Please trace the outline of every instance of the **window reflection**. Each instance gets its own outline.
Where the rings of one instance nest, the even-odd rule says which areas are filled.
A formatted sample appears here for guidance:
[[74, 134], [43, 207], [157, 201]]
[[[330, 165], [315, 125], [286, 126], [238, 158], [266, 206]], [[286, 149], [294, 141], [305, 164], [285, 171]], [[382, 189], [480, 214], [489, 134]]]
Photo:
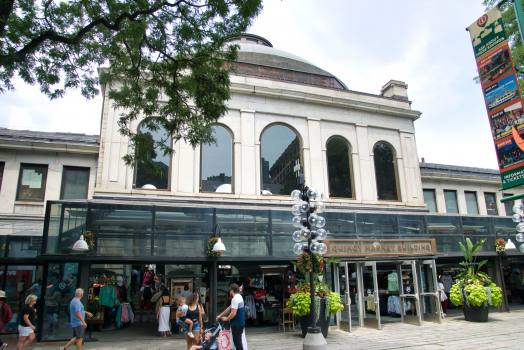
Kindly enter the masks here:
[[168, 135], [166, 130], [162, 126], [158, 126], [158, 130], [150, 130], [146, 124], [141, 124], [138, 129], [138, 132], [147, 136], [149, 141], [147, 145], [145, 145], [149, 150], [151, 156], [151, 160], [156, 164], [160, 166], [162, 173], [160, 174], [145, 171], [143, 162], [138, 162], [136, 168], [136, 178], [135, 180], [136, 188], [153, 189], [168, 189], [169, 172], [170, 164], [170, 155], [165, 153], [158, 146], [154, 147], [156, 142], [162, 142], [170, 145], [171, 139]]
[[374, 161], [376, 178], [377, 188], [377, 200], [388, 200], [397, 201], [399, 200], [396, 174], [394, 153], [390, 147], [384, 143], [378, 143], [374, 148]]
[[425, 226], [424, 221], [424, 216], [420, 215], [399, 215], [398, 219], [399, 221], [400, 234], [403, 235], [418, 234], [418, 235], [422, 234], [426, 234]]
[[451, 216], [438, 216], [428, 215], [427, 218], [428, 227], [428, 231], [430, 235], [451, 234], [462, 234], [460, 227], [460, 218]]
[[490, 215], [498, 215], [497, 205], [496, 200], [495, 194], [493, 193], [484, 193], [487, 210], [487, 214]]
[[446, 207], [446, 212], [449, 213], [458, 213], [458, 210], [457, 195], [456, 191], [448, 190], [444, 190], [445, 203]]
[[327, 144], [327, 156], [330, 197], [349, 198], [353, 198], [351, 178], [350, 159], [349, 148], [346, 142], [338, 138], [331, 138]]
[[431, 212], [437, 212], [436, 202], [435, 195], [435, 190], [431, 189], [424, 189], [423, 191], [424, 201], [427, 206], [427, 209]]
[[296, 180], [296, 176], [293, 169], [297, 160], [300, 162], [300, 142], [298, 137], [290, 128], [280, 125], [276, 125], [269, 128], [263, 133], [261, 141], [261, 159], [262, 181], [262, 194], [285, 195], [289, 195], [293, 190], [297, 188]]
[[371, 234], [381, 236], [388, 234], [398, 234], [397, 219], [397, 215], [392, 215], [384, 214], [386, 215], [364, 214], [357, 214], [357, 232], [360, 234]]
[[491, 236], [494, 234], [491, 227], [491, 219], [484, 217], [462, 217], [463, 230], [464, 234], [469, 235], [471, 234], [476, 235]]
[[202, 192], [215, 192], [232, 193], [232, 144], [231, 135], [224, 127], [218, 126], [212, 126], [213, 132], [216, 139], [216, 144], [206, 144], [202, 145], [201, 189]]

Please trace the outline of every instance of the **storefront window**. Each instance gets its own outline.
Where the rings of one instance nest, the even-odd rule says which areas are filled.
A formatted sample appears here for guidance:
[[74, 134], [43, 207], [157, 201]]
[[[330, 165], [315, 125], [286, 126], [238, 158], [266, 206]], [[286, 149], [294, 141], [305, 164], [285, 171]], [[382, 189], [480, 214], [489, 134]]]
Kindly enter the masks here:
[[424, 216], [420, 215], [400, 215], [398, 216], [400, 232], [401, 237], [405, 235], [410, 235], [414, 234], [421, 235], [426, 235], [427, 233], [425, 227]]
[[494, 216], [498, 215], [497, 205], [496, 201], [496, 197], [494, 193], [484, 193], [487, 210], [487, 214], [490, 215], [494, 215]]
[[374, 160], [377, 189], [377, 200], [386, 200], [397, 201], [399, 200], [396, 168], [396, 161], [394, 153], [391, 147], [384, 143], [380, 142], [374, 146]]
[[[41, 296], [42, 285], [43, 267], [34, 265], [21, 265], [15, 266], [11, 265], [7, 267], [7, 274], [5, 280], [5, 289], [7, 300], [13, 314], [13, 318], [6, 326], [6, 332], [8, 333], [17, 332], [18, 323], [21, 318], [21, 311], [25, 304], [25, 300], [30, 294], [34, 294], [38, 299], [35, 308], [38, 307]], [[3, 266], [0, 267], [3, 278], [4, 268]]]
[[427, 215], [428, 233], [429, 231], [430, 236], [436, 235], [453, 234], [462, 234], [460, 226], [460, 218], [452, 216], [443, 216]]
[[226, 236], [222, 236], [222, 239], [226, 248], [226, 253], [223, 255], [230, 256], [269, 256], [273, 254], [270, 250], [270, 239], [268, 235], [254, 235], [244, 236], [228, 235]]
[[478, 215], [479, 213], [478, 209], [477, 196], [476, 192], [465, 192], [465, 196], [467, 209], [467, 213], [470, 214], [474, 215]]
[[20, 169], [20, 174], [18, 187], [17, 200], [20, 201], [44, 201], [46, 184], [48, 165], [25, 164], [21, 164]]
[[456, 191], [448, 190], [444, 190], [444, 195], [446, 207], [446, 212], [448, 213], [455, 214], [459, 212], [458, 210], [457, 195]]
[[216, 139], [216, 144], [205, 144], [201, 146], [202, 153], [201, 180], [201, 192], [210, 192], [233, 193], [232, 186], [232, 138], [230, 132], [225, 128], [221, 126], [212, 126], [214, 136]]
[[216, 209], [216, 221], [220, 226], [222, 233], [237, 233], [260, 234], [269, 232], [269, 226], [268, 211], [260, 210], [248, 210], [226, 209]]
[[424, 202], [426, 203], [428, 211], [431, 212], [437, 212], [436, 199], [435, 194], [435, 190], [431, 189], [425, 189], [423, 190]]
[[165, 153], [163, 149], [158, 145], [162, 143], [171, 146], [171, 139], [166, 130], [160, 125], [156, 125], [158, 129], [156, 130], [151, 130], [145, 122], [139, 126], [138, 131], [141, 134], [145, 135], [148, 139], [148, 143], [143, 145], [143, 146], [147, 148], [150, 154], [152, 162], [159, 166], [161, 170], [160, 174], [153, 172], [149, 169], [146, 169], [142, 161], [136, 164], [136, 175], [135, 180], [136, 188], [153, 189], [169, 189], [170, 155]]
[[372, 235], [377, 238], [385, 238], [384, 235], [398, 234], [397, 217], [396, 215], [390, 215], [386, 214], [382, 215], [370, 214], [364, 214], [356, 213], [357, 227], [357, 231], [359, 235]]
[[125, 256], [129, 255], [138, 256], [136, 255], [145, 256], [151, 255], [151, 234], [143, 233], [110, 233], [100, 232], [96, 234], [97, 240], [97, 244], [96, 251], [97, 255]]
[[431, 238], [435, 238], [437, 246], [437, 250], [438, 254], [455, 253], [461, 253], [461, 248], [460, 250], [459, 242], [465, 243], [462, 236], [431, 236]]
[[61, 218], [62, 210], [62, 203], [55, 203], [50, 205], [50, 209], [49, 226], [47, 234], [47, 241], [46, 254], [55, 254], [59, 252], [59, 234]]
[[18, 236], [10, 235], [9, 238], [9, 248], [8, 257], [25, 258], [33, 258], [37, 256], [41, 252], [42, 244], [42, 237], [22, 236]]
[[339, 235], [356, 235], [355, 222], [355, 214], [353, 213], [329, 212], [325, 212], [322, 214], [326, 220], [326, 226], [323, 228], [328, 231], [328, 234]]
[[516, 225], [511, 218], [507, 218], [495, 217], [497, 218], [493, 218], [495, 229], [495, 233], [497, 237], [500, 235], [509, 235], [513, 236], [517, 234], [518, 233], [516, 230]]
[[122, 205], [104, 204], [92, 203], [91, 215], [88, 229], [95, 230], [122, 231], [151, 231], [152, 225], [152, 214], [153, 206], [148, 206]]
[[329, 140], [326, 147], [329, 184], [329, 197], [342, 198], [353, 198], [352, 183], [351, 177], [352, 177], [350, 162], [350, 153], [348, 144], [340, 138], [334, 137]]
[[281, 234], [286, 234], [290, 235], [298, 229], [292, 225], [292, 220], [294, 216], [290, 211], [282, 211], [272, 210], [271, 215], [272, 233]]
[[[154, 255], [157, 256], [207, 256], [206, 252], [207, 248], [207, 243], [212, 236], [210, 235], [204, 235], [196, 234], [186, 235], [162, 233], [163, 234], [155, 234], [154, 247]], [[226, 238], [222, 237], [223, 241]]]
[[155, 231], [160, 232], [160, 231], [177, 232], [194, 233], [213, 232], [213, 208], [171, 207], [156, 206], [155, 209]]
[[272, 236], [272, 255], [275, 256], [293, 256], [295, 255], [293, 251], [294, 244], [297, 243], [289, 236]]
[[490, 236], [494, 236], [494, 232], [492, 231], [491, 222], [491, 218], [481, 217], [466, 217], [462, 217], [463, 231], [465, 235], [477, 235]]
[[290, 128], [280, 125], [274, 125], [265, 130], [261, 138], [261, 150], [262, 194], [267, 195], [289, 195], [296, 187], [296, 176], [293, 169], [297, 160], [301, 163], [301, 147], [299, 138]]
[[70, 326], [64, 326], [65, 323], [70, 323], [70, 317], [69, 306], [72, 299], [77, 288], [78, 274], [78, 262], [70, 262], [66, 263], [49, 263], [47, 282], [42, 290], [45, 295], [44, 315], [37, 315], [43, 317], [43, 325], [42, 340], [48, 341], [55, 340], [69, 340], [71, 337], [71, 330]]

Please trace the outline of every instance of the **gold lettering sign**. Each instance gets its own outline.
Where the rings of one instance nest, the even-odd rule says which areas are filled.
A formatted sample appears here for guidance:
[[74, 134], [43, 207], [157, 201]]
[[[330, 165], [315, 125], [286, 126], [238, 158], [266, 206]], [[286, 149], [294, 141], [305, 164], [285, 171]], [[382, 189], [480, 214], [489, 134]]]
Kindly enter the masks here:
[[329, 247], [325, 256], [344, 257], [357, 257], [380, 256], [412, 256], [435, 255], [437, 254], [436, 244], [435, 239], [408, 239], [404, 240], [400, 239], [386, 240], [360, 239], [330, 239], [323, 242]]

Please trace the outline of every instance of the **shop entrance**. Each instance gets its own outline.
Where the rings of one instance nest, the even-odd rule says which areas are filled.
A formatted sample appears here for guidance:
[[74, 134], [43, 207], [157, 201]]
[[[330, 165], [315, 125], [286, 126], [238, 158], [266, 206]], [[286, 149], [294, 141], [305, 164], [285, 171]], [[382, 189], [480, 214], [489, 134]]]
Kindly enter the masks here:
[[383, 325], [395, 322], [401, 322], [414, 325], [421, 325], [422, 321], [435, 322], [440, 322], [440, 305], [437, 294], [436, 266], [434, 260], [407, 260], [403, 261], [382, 261], [348, 262], [339, 264], [339, 289], [344, 308], [340, 315], [339, 328], [350, 332], [356, 327], [363, 327], [377, 329], [381, 329]]

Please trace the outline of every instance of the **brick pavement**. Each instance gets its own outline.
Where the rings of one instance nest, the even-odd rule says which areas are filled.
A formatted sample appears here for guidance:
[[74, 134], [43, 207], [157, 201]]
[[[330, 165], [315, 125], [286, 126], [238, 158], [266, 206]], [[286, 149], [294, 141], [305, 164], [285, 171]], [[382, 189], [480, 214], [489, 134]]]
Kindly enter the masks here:
[[[490, 313], [490, 323], [476, 323], [466, 322], [463, 317], [448, 318], [441, 324], [436, 324], [424, 322], [422, 326], [416, 326], [399, 323], [385, 325], [381, 331], [362, 328], [356, 328], [353, 334], [338, 330], [330, 332], [327, 341], [329, 350], [350, 349], [374, 350], [385, 349], [398, 349], [431, 350], [448, 348], [453, 349], [524, 349], [522, 338], [522, 331], [524, 327], [524, 311], [514, 311], [510, 313]], [[247, 334], [249, 350], [302, 350], [302, 339], [298, 330], [296, 332], [256, 334]], [[181, 339], [167, 339], [136, 341], [123, 341], [88, 343], [82, 348], [86, 350], [111, 350], [122, 349], [137, 350], [141, 349], [156, 350], [185, 350], [185, 341]], [[58, 345], [43, 344], [33, 350], [41, 350], [58, 349]]]

